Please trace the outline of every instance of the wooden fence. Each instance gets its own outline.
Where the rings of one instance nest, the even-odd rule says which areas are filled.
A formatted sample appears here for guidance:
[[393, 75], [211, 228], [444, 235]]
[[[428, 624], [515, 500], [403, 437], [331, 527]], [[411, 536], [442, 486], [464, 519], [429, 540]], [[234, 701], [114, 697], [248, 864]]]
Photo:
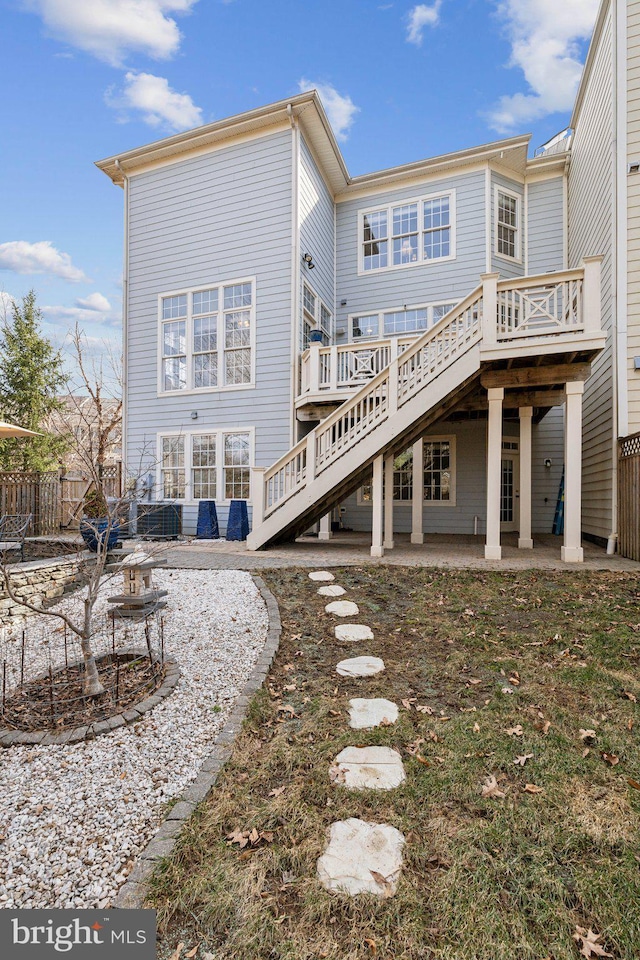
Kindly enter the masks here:
[[619, 536], [618, 547], [620, 555], [640, 562], [640, 432], [618, 441], [618, 532]]
[[[18, 472], [0, 472], [0, 516], [6, 514], [33, 514], [33, 526], [28, 532], [28, 536], [49, 536], [58, 534], [61, 530], [78, 529], [83, 497], [92, 484], [87, 478], [80, 476], [66, 476], [56, 472], [40, 473]], [[121, 464], [106, 466], [103, 483], [107, 497], [120, 497], [122, 488], [122, 473]]]

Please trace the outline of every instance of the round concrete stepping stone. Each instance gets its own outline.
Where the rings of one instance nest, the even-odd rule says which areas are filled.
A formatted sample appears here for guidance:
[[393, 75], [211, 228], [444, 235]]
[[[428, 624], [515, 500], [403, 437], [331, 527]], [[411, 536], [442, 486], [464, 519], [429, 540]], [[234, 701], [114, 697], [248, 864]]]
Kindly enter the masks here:
[[386, 721], [391, 724], [395, 723], [398, 717], [398, 708], [396, 704], [388, 700], [380, 698], [365, 699], [361, 698], [357, 698], [349, 700], [350, 716], [350, 727], [354, 729], [370, 729], [381, 725]]
[[349, 642], [357, 642], [365, 640], [371, 640], [375, 638], [370, 627], [360, 624], [352, 624], [350, 623], [337, 625], [334, 630], [336, 639], [340, 641]]
[[359, 613], [359, 609], [357, 605], [351, 601], [337, 600], [325, 606], [325, 612], [342, 617], [354, 616]]
[[374, 675], [384, 670], [385, 668], [384, 662], [381, 658], [369, 656], [363, 656], [344, 660], [339, 663], [336, 668], [338, 675], [345, 677], [366, 677]]
[[345, 594], [346, 590], [341, 586], [332, 584], [327, 586], [320, 587], [317, 591], [318, 594], [322, 596], [335, 597], [341, 596]]
[[337, 756], [330, 770], [330, 776], [333, 782], [342, 784], [349, 789], [361, 790], [366, 789], [390, 790], [400, 785], [405, 779], [405, 773], [400, 754], [391, 748], [378, 746], [368, 747], [347, 747]]
[[392, 826], [367, 822], [354, 818], [332, 823], [328, 832], [329, 842], [324, 854], [319, 858], [317, 866], [318, 879], [326, 890], [354, 895], [367, 893], [388, 898], [395, 893], [402, 866], [402, 852], [405, 841], [403, 834]]
[[312, 581], [321, 582], [325, 581], [326, 582], [333, 581], [336, 577], [328, 571], [311, 571], [308, 575]]

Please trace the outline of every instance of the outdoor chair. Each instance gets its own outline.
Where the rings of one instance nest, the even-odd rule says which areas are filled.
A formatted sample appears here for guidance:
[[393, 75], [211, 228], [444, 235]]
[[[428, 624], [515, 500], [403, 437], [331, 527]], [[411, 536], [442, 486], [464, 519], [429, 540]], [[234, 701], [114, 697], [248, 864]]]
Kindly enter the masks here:
[[7, 514], [0, 517], [0, 560], [3, 564], [6, 559], [6, 555], [12, 551], [19, 551], [21, 561], [24, 561], [24, 545], [27, 532], [32, 522], [33, 515], [11, 515]]

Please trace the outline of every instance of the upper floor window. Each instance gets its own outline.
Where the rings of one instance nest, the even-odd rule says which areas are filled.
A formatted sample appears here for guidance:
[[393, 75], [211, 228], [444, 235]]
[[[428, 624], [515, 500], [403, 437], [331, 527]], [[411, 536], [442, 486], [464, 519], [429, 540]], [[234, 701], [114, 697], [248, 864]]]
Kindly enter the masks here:
[[520, 198], [514, 194], [497, 188], [496, 193], [496, 254], [512, 259], [520, 259]]
[[454, 258], [455, 193], [450, 191], [442, 194], [433, 195], [404, 203], [363, 212], [361, 216], [361, 263], [360, 270], [365, 272], [412, 265], [427, 261]]
[[305, 283], [303, 287], [303, 314], [302, 349], [307, 350], [310, 340], [310, 334], [312, 330], [320, 330], [322, 337], [322, 342], [326, 345], [331, 342], [333, 334], [333, 317], [329, 310], [309, 285]]
[[187, 390], [234, 388], [251, 385], [253, 380], [255, 309], [254, 280], [244, 280], [160, 297], [160, 322], [161, 364], [159, 389], [160, 393]]

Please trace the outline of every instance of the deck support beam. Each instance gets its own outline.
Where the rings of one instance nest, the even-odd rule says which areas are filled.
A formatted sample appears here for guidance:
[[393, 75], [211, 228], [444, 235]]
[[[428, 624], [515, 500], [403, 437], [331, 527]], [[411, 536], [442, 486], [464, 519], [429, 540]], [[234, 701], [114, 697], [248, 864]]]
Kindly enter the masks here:
[[372, 534], [371, 557], [382, 557], [384, 554], [383, 537], [383, 511], [384, 507], [383, 498], [383, 467], [384, 459], [383, 455], [378, 455], [373, 462], [372, 497]]
[[329, 513], [320, 518], [319, 524], [318, 539], [321, 541], [327, 541], [332, 538], [331, 525], [332, 514], [331, 511]]
[[422, 437], [413, 444], [412, 477], [412, 521], [411, 544], [424, 544], [423, 521], [424, 487], [424, 443]]
[[532, 426], [533, 406], [519, 408], [520, 436], [520, 508], [518, 549], [533, 549], [533, 542], [531, 529], [532, 519]]
[[582, 562], [584, 558], [581, 543], [582, 446], [582, 397], [584, 390], [584, 382], [572, 382], [565, 385], [566, 403], [564, 448], [565, 470], [564, 519], [564, 543], [561, 549], [561, 559], [565, 562]]
[[500, 560], [502, 556], [500, 540], [501, 487], [502, 473], [502, 411], [504, 395], [504, 387], [488, 389], [488, 411], [487, 464], [487, 509], [485, 559], [492, 560]]
[[394, 548], [394, 508], [393, 491], [394, 485], [393, 481], [394, 467], [394, 458], [392, 455], [385, 458], [384, 465], [384, 536], [383, 545], [385, 550]]

